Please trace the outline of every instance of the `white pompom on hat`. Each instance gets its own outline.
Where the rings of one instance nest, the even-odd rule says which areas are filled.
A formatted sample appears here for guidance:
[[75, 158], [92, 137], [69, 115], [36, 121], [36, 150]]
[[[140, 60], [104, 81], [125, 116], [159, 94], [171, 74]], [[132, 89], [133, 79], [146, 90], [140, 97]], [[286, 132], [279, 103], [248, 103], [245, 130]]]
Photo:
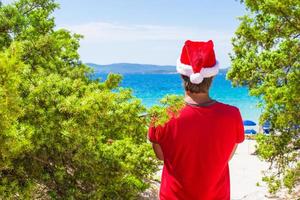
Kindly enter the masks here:
[[204, 78], [215, 76], [217, 73], [218, 75], [219, 67], [217, 60], [216, 62], [215, 54], [213, 49], [214, 45], [212, 39], [207, 42], [198, 42], [187, 40], [184, 45], [182, 51], [180, 58], [177, 60], [177, 64], [176, 68], [178, 73], [189, 77], [191, 82], [195, 84], [198, 84], [202, 82]]

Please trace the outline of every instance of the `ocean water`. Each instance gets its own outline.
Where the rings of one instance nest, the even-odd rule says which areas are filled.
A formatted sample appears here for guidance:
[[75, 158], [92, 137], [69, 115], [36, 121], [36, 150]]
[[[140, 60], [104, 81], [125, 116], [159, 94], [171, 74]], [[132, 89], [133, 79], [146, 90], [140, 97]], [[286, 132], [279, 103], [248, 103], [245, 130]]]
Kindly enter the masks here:
[[[148, 107], [158, 103], [161, 98], [168, 94], [172, 94], [183, 95], [184, 93], [181, 80], [180, 75], [176, 74], [124, 74], [123, 79], [121, 83], [121, 87], [128, 88], [132, 88], [134, 96], [141, 99], [144, 105]], [[252, 121], [258, 122], [261, 111], [257, 106], [258, 100], [257, 98], [248, 95], [249, 90], [245, 87], [233, 87], [230, 81], [226, 80], [226, 75], [222, 73], [216, 76], [213, 81], [212, 87], [210, 91], [210, 96], [214, 99], [221, 102], [228, 104], [233, 105], [239, 108], [242, 115], [243, 119], [254, 120]], [[105, 80], [107, 75], [103, 74], [96, 74], [96, 77], [100, 77], [102, 81]]]

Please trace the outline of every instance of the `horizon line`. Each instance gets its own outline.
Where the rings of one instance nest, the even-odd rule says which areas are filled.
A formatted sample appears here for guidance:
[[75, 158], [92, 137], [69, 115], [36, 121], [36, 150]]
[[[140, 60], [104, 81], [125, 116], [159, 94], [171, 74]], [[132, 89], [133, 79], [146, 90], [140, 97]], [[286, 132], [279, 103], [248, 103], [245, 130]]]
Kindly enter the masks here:
[[[106, 66], [120, 64], [125, 64], [140, 65], [148, 65], [157, 66], [166, 67], [164, 66], [168, 67], [166, 66], [176, 67], [176, 65], [163, 65], [157, 64], [141, 63], [125, 62], [119, 62], [107, 64], [102, 64], [91, 62], [85, 62], [83, 63], [87, 65], [91, 64], [103, 66]], [[227, 69], [231, 67], [229, 66], [225, 67], [221, 67], [218, 69]]]

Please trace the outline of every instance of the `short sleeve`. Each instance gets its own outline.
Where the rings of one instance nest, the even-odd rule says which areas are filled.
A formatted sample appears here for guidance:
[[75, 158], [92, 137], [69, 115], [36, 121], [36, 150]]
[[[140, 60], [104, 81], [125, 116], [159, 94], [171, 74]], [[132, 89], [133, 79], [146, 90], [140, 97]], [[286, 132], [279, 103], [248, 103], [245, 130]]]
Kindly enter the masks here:
[[164, 133], [164, 128], [161, 126], [153, 127], [155, 126], [150, 126], [149, 129], [148, 134], [148, 138], [150, 142], [155, 143], [160, 143], [161, 138]]
[[244, 129], [243, 122], [239, 109], [237, 109], [237, 118], [236, 123], [237, 121], [236, 128], [236, 143], [241, 143], [243, 142], [245, 137], [244, 133]]
[[171, 120], [164, 124], [165, 125], [160, 125], [156, 127], [150, 125], [148, 133], [148, 138], [150, 142], [160, 144], [164, 141], [167, 136], [172, 126], [171, 124], [173, 120], [172, 118]]

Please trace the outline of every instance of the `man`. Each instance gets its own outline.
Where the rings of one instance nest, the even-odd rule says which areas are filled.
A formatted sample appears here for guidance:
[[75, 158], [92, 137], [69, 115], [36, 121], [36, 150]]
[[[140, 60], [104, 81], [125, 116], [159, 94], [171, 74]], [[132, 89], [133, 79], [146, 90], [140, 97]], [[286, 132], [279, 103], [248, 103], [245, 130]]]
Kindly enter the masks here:
[[218, 66], [215, 57], [212, 41], [204, 42], [195, 42], [187, 40], [183, 48], [181, 56], [177, 63], [177, 70], [182, 76], [185, 93], [185, 105], [181, 110], [177, 117], [173, 117], [166, 123], [162, 126], [150, 126], [148, 136], [153, 145], [154, 150], [158, 158], [164, 161], [160, 192], [160, 200], [230, 200], [230, 184], [228, 163], [238, 144], [244, 140], [244, 132], [242, 119], [238, 108], [217, 101], [210, 98], [209, 93], [209, 89], [213, 78], [218, 72]]

